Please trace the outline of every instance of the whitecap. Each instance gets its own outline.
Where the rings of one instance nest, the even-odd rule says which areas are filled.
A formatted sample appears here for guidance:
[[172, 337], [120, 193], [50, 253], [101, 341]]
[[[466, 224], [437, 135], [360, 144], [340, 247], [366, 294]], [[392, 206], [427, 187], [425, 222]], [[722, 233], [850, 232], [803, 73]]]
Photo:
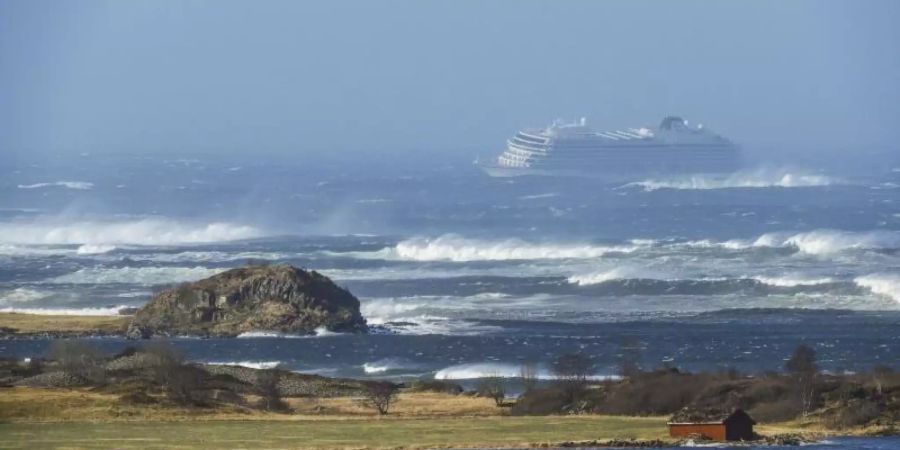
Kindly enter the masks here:
[[828, 277], [816, 278], [792, 277], [788, 276], [779, 277], [760, 276], [755, 276], [750, 278], [764, 284], [777, 287], [815, 286], [816, 285], [830, 284], [836, 281], [832, 278]]
[[[517, 378], [521, 377], [522, 366], [517, 364], [498, 362], [480, 362], [476, 363], [467, 363], [450, 366], [439, 370], [435, 373], [434, 378], [438, 380], [460, 380], [484, 378], [490, 377], [509, 378]], [[557, 378], [552, 372], [545, 367], [539, 366], [535, 375], [537, 379], [548, 380]], [[595, 374], [588, 377], [588, 379], [597, 380], [617, 379], [620, 377], [613, 375]]]
[[77, 249], [76, 253], [80, 255], [84, 255], [101, 254], [110, 252], [116, 249], [116, 247], [112, 245], [94, 244], [83, 244]]
[[23, 185], [21, 184], [17, 186], [20, 189], [35, 189], [53, 187], [62, 187], [67, 189], [80, 190], [89, 190], [95, 187], [93, 183], [81, 181], [57, 181], [55, 182], [47, 182]]
[[213, 365], [220, 365], [237, 366], [255, 369], [273, 369], [278, 367], [282, 363], [279, 361], [215, 361], [213, 362], [207, 362], [204, 364]]
[[854, 282], [859, 286], [867, 289], [876, 294], [888, 297], [899, 303], [900, 303], [900, 274], [876, 273], [855, 278]]
[[261, 235], [260, 231], [253, 227], [222, 222], [190, 223], [158, 218], [149, 218], [136, 220], [88, 221], [41, 220], [4, 222], [0, 223], [0, 244], [34, 244], [51, 245], [94, 244], [101, 243], [105, 245], [127, 244], [142, 245], [170, 245], [204, 243], [236, 240], [253, 238]]
[[814, 255], [825, 255], [850, 250], [875, 250], [900, 248], [900, 232], [890, 231], [880, 231], [853, 232], [825, 229], [799, 233], [768, 233], [761, 236], [752, 244], [756, 247], [792, 247], [801, 252]]
[[791, 172], [784, 170], [774, 170], [761, 169], [753, 171], [742, 171], [727, 176], [697, 175], [657, 180], [647, 180], [629, 183], [622, 187], [639, 187], [646, 191], [653, 191], [661, 189], [688, 190], [701, 190], [747, 188], [770, 188], [774, 187], [785, 188], [828, 186], [838, 182], [832, 178], [824, 175], [799, 172]]
[[464, 238], [458, 235], [448, 234], [433, 238], [415, 238], [402, 241], [393, 247], [370, 253], [371, 257], [379, 258], [418, 261], [447, 261], [458, 262], [481, 261], [553, 259], [585, 259], [601, 257], [610, 253], [629, 253], [638, 249], [639, 245], [630, 245], [606, 246], [586, 244], [564, 244], [532, 243], [517, 239], [508, 239], [495, 241]]
[[198, 267], [152, 267], [88, 268], [80, 269], [74, 272], [46, 280], [47, 283], [64, 284], [137, 284], [145, 286], [196, 281], [229, 270], [225, 268], [209, 268], [197, 266]]
[[50, 293], [22, 287], [1, 293], [0, 296], [0, 303], [11, 304], [27, 303], [46, 298], [50, 296]]
[[15, 313], [41, 315], [54, 315], [77, 316], [119, 316], [122, 310], [132, 308], [126, 305], [117, 305], [119, 306], [105, 307], [66, 308], [18, 308], [12, 307], [0, 308], [0, 312], [5, 313]]

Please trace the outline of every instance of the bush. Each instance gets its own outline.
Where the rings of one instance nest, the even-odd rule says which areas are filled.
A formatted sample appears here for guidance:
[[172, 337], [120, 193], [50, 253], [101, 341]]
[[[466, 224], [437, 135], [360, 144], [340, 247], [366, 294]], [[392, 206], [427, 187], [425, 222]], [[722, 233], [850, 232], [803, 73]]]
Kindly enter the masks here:
[[362, 401], [362, 405], [375, 409], [379, 415], [385, 415], [389, 413], [390, 407], [397, 401], [398, 386], [390, 382], [382, 381], [377, 382], [371, 382], [367, 384], [364, 393], [364, 397]]
[[52, 343], [49, 352], [50, 358], [56, 361], [60, 369], [66, 374], [92, 384], [102, 384], [105, 380], [105, 358], [101, 350], [93, 345], [73, 340], [59, 340]]
[[260, 370], [257, 374], [257, 381], [256, 386], [261, 397], [259, 403], [260, 408], [268, 411], [279, 412], [284, 412], [289, 410], [288, 405], [282, 400], [278, 386], [281, 379], [281, 371], [277, 369]]
[[876, 402], [865, 399], [854, 399], [843, 404], [825, 417], [825, 424], [828, 428], [835, 429], [841, 429], [859, 426], [867, 425], [876, 420], [882, 414], [882, 409]]
[[408, 391], [411, 392], [433, 392], [457, 395], [462, 394], [464, 390], [463, 387], [458, 384], [442, 380], [415, 380], [409, 384]]
[[498, 376], [490, 376], [479, 379], [476, 390], [480, 396], [486, 397], [494, 400], [496, 406], [504, 406], [505, 394], [506, 394], [503, 379]]

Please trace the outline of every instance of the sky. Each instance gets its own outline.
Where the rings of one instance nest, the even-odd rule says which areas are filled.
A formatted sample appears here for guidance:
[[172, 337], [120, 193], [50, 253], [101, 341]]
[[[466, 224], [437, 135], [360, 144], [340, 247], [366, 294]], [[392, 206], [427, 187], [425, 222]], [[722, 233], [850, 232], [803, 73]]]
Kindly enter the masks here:
[[870, 147], [895, 149], [900, 135], [900, 2], [887, 1], [441, 1], [100, 1], [0, 0], [0, 154], [17, 156], [93, 153], [186, 154], [201, 153], [280, 154], [305, 158], [327, 155], [492, 155], [502, 149], [505, 139], [518, 129], [544, 126], [556, 118], [586, 117], [597, 129], [655, 125], [665, 115], [678, 114], [734, 139], [750, 150], [786, 152], [816, 149], [851, 152]]

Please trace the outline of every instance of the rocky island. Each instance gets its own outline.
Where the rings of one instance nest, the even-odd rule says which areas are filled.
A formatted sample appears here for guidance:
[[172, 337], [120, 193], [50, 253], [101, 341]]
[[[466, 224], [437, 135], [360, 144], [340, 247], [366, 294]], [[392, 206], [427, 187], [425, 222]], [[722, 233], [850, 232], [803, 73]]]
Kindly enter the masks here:
[[200, 281], [189, 283], [161, 292], [137, 311], [126, 333], [127, 337], [136, 339], [157, 336], [179, 336], [183, 335], [227, 337], [257, 331], [298, 334], [308, 334], [322, 328], [336, 332], [366, 332], [367, 324], [360, 312], [360, 302], [353, 294], [337, 285], [327, 277], [315, 271], [308, 271], [288, 265], [250, 266], [233, 269]]

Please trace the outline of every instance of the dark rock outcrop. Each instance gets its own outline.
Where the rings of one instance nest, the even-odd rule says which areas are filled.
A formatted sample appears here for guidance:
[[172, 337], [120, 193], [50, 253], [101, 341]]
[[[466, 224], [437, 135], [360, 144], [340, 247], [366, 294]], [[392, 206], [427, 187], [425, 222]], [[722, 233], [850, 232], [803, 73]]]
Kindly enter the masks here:
[[359, 300], [348, 291], [336, 285], [328, 278], [314, 271], [307, 271], [287, 265], [253, 266], [234, 269], [197, 282], [185, 284], [158, 294], [136, 313], [126, 333], [129, 338], [145, 338], [156, 336], [196, 335], [203, 336], [235, 336], [242, 333], [257, 331], [300, 334], [312, 333], [318, 328], [339, 332], [364, 332], [368, 328], [359, 311]]

